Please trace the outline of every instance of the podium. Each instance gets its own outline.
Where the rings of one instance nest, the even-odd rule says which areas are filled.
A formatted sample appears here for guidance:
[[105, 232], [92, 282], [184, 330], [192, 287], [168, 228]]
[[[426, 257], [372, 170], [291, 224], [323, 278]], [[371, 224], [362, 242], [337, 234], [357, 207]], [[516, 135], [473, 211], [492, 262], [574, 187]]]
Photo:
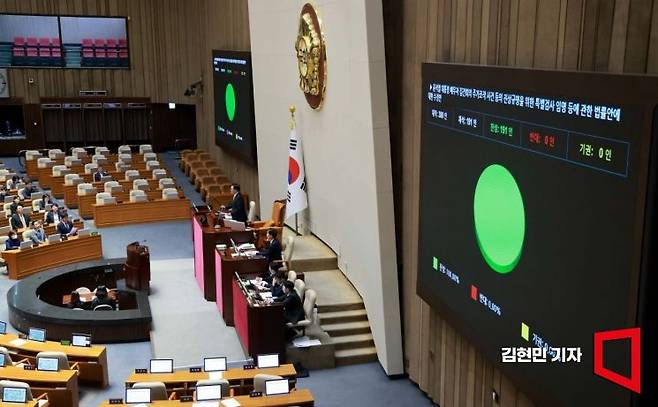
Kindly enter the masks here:
[[136, 290], [149, 290], [150, 274], [150, 254], [147, 246], [141, 245], [137, 242], [127, 245], [127, 259], [124, 265], [124, 274], [127, 287]]

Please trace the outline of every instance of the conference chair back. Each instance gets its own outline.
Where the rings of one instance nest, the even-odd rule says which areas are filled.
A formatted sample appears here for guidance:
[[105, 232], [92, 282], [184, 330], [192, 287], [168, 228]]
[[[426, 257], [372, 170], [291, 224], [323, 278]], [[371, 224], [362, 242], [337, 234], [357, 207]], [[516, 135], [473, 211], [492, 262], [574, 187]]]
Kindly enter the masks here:
[[294, 283], [297, 279], [297, 275], [295, 271], [291, 270], [289, 270], [288, 273], [288, 281], [290, 281]]
[[12, 360], [11, 355], [5, 347], [0, 347], [0, 355], [4, 355], [4, 364], [0, 364], [0, 367], [6, 366], [10, 366], [14, 365]]
[[249, 222], [253, 222], [255, 220], [256, 212], [256, 204], [253, 200], [249, 202], [249, 210], [248, 212], [247, 219]]
[[294, 288], [302, 302], [303, 305], [305, 298], [305, 296], [306, 286], [304, 281], [300, 279], [296, 279], [294, 283]]
[[204, 379], [197, 381], [196, 386], [200, 386], [219, 385], [221, 386], [221, 397], [230, 397], [230, 384], [228, 380], [224, 379]]

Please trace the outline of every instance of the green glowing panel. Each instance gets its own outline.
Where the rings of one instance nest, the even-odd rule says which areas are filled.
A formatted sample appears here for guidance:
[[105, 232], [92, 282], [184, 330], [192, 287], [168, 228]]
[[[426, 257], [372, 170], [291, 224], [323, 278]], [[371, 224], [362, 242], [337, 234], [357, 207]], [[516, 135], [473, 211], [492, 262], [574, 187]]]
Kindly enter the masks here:
[[518, 186], [512, 174], [504, 167], [496, 163], [487, 167], [479, 177], [475, 190], [473, 208], [475, 229], [478, 245], [483, 257], [488, 265], [495, 271], [502, 274], [508, 273], [515, 268], [521, 256], [525, 233], [525, 213], [523, 200]]
[[236, 102], [235, 91], [233, 86], [230, 82], [226, 87], [225, 94], [225, 102], [226, 110], [228, 118], [231, 122], [234, 120], [236, 108]]
[[433, 266], [432, 266], [434, 270], [438, 270], [438, 259], [435, 257], [433, 257]]
[[521, 337], [527, 341], [529, 341], [530, 334], [530, 330], [529, 326], [524, 323], [521, 323]]

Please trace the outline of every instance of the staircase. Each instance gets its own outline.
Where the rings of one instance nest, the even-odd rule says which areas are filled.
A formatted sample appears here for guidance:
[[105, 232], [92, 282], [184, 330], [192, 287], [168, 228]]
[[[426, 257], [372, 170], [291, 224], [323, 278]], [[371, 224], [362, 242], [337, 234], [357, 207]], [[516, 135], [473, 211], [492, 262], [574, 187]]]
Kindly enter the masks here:
[[358, 303], [318, 306], [318, 318], [322, 329], [328, 333], [335, 347], [335, 360], [336, 366], [341, 366], [371, 362], [377, 360], [377, 355], [364, 304]]

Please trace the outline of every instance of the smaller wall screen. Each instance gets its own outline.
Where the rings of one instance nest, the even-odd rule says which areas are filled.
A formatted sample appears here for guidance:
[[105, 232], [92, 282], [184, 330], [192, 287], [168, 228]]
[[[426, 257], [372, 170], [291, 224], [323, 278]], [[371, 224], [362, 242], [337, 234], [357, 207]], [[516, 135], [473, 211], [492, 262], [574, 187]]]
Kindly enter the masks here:
[[82, 68], [126, 68], [130, 66], [126, 17], [90, 17], [0, 14], [0, 67]]
[[252, 78], [250, 53], [233, 51], [213, 51], [213, 68], [215, 115], [215, 135], [216, 145], [231, 151], [248, 161], [252, 163], [256, 163], [256, 143], [254, 119]]

